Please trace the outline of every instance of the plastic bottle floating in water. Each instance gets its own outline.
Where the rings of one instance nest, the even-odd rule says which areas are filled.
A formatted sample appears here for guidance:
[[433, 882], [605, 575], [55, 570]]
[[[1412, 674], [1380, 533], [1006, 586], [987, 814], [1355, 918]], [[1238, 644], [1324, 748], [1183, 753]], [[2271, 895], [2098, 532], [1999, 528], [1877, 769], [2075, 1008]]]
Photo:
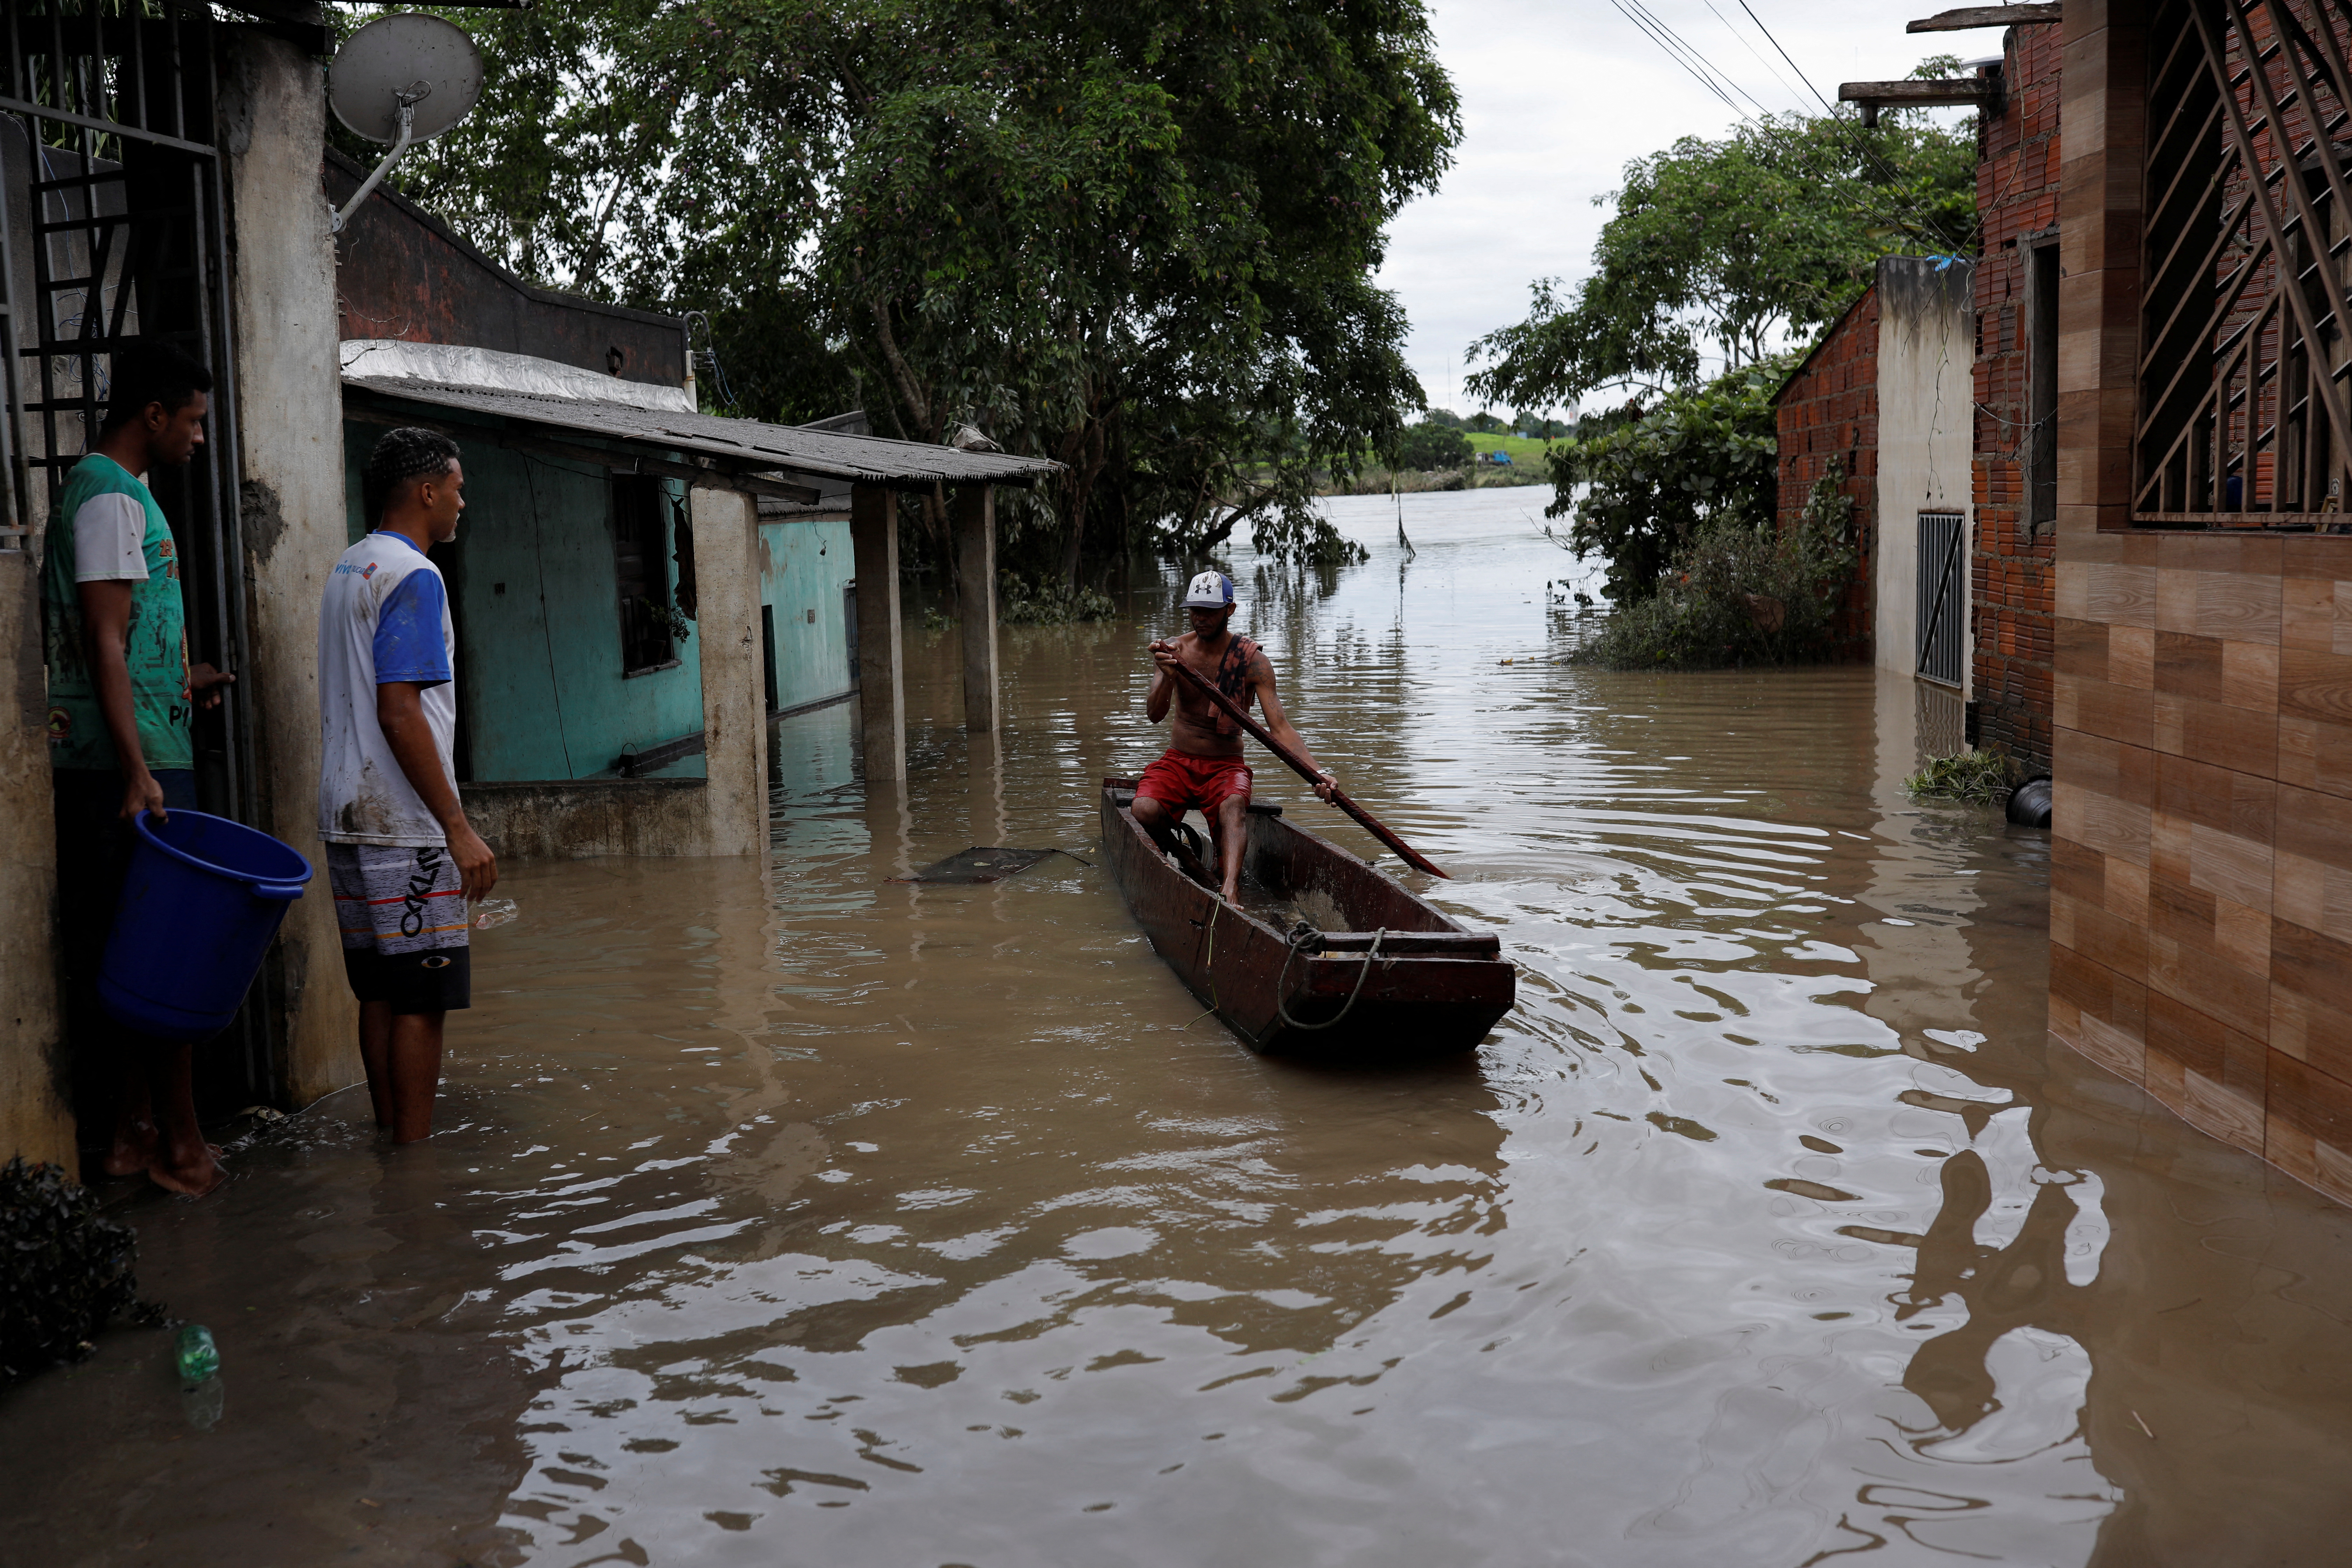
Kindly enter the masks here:
[[477, 912], [473, 924], [478, 929], [488, 929], [513, 921], [520, 911], [516, 900], [505, 899], [486, 899], [476, 905]]
[[215, 1340], [206, 1326], [190, 1323], [181, 1327], [175, 1341], [175, 1357], [178, 1373], [183, 1385], [194, 1386], [218, 1374], [220, 1363], [219, 1353]]

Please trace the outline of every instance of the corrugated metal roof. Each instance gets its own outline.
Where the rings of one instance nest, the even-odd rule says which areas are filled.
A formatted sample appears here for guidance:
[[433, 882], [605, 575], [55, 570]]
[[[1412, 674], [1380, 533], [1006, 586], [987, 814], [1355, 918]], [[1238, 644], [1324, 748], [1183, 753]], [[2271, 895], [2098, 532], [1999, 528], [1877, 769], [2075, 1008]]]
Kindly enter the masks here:
[[740, 472], [785, 471], [812, 478], [915, 489], [977, 483], [1029, 485], [1061, 467], [1048, 460], [960, 450], [954, 447], [732, 419], [695, 413], [654, 410], [509, 390], [463, 386], [402, 377], [345, 375], [345, 386], [405, 400], [630, 444], [716, 458]]

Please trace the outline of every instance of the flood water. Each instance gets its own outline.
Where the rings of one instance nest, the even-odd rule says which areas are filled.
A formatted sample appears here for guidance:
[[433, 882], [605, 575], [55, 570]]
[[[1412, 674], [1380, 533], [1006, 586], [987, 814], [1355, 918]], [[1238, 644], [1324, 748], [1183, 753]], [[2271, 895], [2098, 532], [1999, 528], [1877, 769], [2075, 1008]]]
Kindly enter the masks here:
[[[147, 1291], [217, 1331], [225, 1366], [217, 1411], [184, 1403], [159, 1333], [117, 1330], [83, 1367], [45, 1375], [0, 1403], [0, 1562], [55, 1564], [1360, 1565], [2298, 1564], [2343, 1562], [2352, 1504], [2352, 1216], [2184, 1124], [2044, 1036], [2046, 836], [1903, 796], [1918, 721], [1911, 685], [1857, 670], [1604, 675], [1556, 663], [1589, 623], [1545, 586], [1575, 568], [1534, 532], [1545, 490], [1407, 497], [1408, 564], [1387, 500], [1332, 503], [1374, 559], [1326, 580], [1234, 567], [1302, 731], [1358, 796], [1454, 875], [1430, 894], [1520, 965], [1519, 1004], [1474, 1058], [1360, 1072], [1253, 1058], [1194, 1003], [1138, 935], [1104, 871], [1057, 856], [995, 886], [912, 887], [887, 879], [976, 842], [1094, 853], [1097, 778], [1146, 763], [1144, 625], [1008, 630], [1002, 750], [965, 743], [950, 635], [911, 629], [909, 784], [900, 792], [857, 782], [847, 707], [779, 726], [772, 863], [613, 860], [509, 868], [520, 919], [478, 938], [476, 1008], [453, 1019], [443, 1134], [399, 1153], [376, 1144], [362, 1093], [334, 1096], [243, 1152], [221, 1196], [131, 1204]], [[1269, 765], [1260, 795], [1360, 852], [1370, 841]], [[1151, 628], [1174, 628], [1173, 593], [1137, 593]]]

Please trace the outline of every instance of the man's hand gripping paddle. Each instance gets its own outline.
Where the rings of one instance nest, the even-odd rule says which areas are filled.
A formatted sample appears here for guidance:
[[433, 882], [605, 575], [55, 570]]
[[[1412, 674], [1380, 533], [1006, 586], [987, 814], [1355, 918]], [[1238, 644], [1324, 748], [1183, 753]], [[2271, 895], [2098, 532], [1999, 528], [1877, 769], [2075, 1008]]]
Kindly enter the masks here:
[[[1166, 666], [1244, 728], [1311, 785], [1325, 784], [1325, 777], [1299, 754], [1275, 739], [1269, 731], [1212, 683], [1178, 659]], [[1329, 800], [1414, 868], [1444, 879], [1449, 875], [1413, 849], [1333, 784]]]

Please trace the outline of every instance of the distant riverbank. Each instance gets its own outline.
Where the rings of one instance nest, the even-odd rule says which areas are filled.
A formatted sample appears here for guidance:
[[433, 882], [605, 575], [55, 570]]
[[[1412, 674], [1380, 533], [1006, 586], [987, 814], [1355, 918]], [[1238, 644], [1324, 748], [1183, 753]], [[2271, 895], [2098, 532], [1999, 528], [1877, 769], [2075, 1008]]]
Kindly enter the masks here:
[[1427, 471], [1398, 470], [1376, 467], [1367, 468], [1347, 483], [1328, 482], [1318, 488], [1317, 493], [1325, 496], [1389, 494], [1392, 491], [1416, 493], [1549, 485], [1549, 468], [1539, 462], [1497, 466], [1482, 461], [1464, 468]]

